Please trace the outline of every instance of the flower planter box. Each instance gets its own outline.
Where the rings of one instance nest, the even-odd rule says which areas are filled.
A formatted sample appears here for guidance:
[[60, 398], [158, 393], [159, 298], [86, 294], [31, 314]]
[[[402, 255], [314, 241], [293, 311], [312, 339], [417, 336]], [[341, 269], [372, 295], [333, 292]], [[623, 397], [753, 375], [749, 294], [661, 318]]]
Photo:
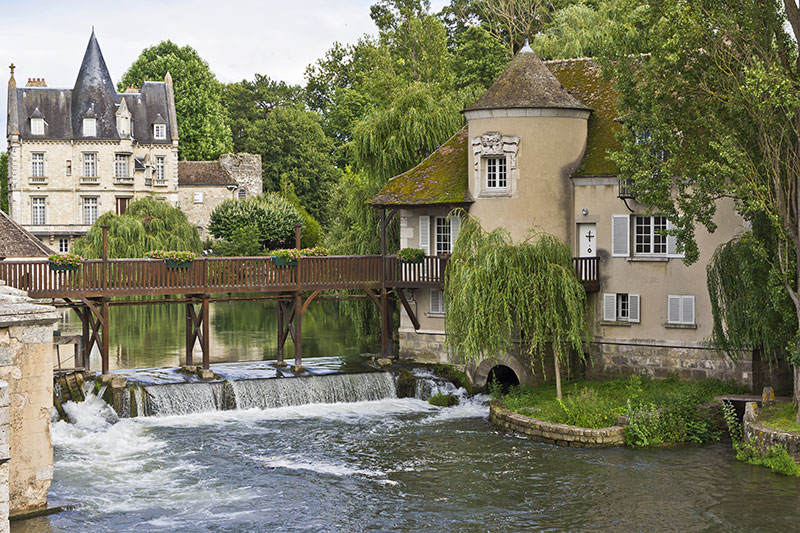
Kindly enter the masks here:
[[183, 261], [175, 261], [171, 259], [165, 259], [165, 263], [168, 268], [188, 268], [192, 266], [193, 260]]
[[279, 267], [284, 267], [297, 266], [299, 260], [295, 259], [288, 259], [288, 258], [272, 256], [272, 262], [274, 266]]
[[55, 271], [76, 271], [79, 267], [79, 265], [63, 264], [63, 265], [55, 263], [51, 261], [49, 263], [50, 270]]
[[423, 257], [418, 257], [420, 258], [410, 259], [400, 259], [401, 264], [420, 264], [422, 263], [424, 259]]

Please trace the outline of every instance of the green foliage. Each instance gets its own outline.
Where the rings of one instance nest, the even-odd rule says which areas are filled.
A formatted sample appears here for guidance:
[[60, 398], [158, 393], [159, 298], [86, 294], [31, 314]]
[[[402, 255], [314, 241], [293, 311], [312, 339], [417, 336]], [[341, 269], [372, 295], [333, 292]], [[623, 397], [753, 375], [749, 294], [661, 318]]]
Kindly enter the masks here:
[[167, 259], [176, 263], [183, 263], [192, 261], [195, 257], [194, 253], [189, 251], [167, 250], [153, 250], [146, 253], [145, 257], [152, 259]]
[[728, 428], [732, 443], [732, 446], [738, 460], [758, 466], [764, 466], [769, 468], [774, 472], [784, 475], [800, 477], [800, 467], [788, 453], [784, 446], [779, 445], [762, 449], [744, 440], [743, 428], [733, 405], [729, 402], [723, 402], [723, 415]]
[[292, 204], [302, 218], [301, 242], [301, 246], [305, 248], [311, 248], [321, 244], [324, 240], [324, 236], [322, 228], [320, 224], [302, 205], [299, 198], [295, 192], [294, 185], [285, 174], [281, 178], [280, 191], [280, 195], [291, 204]]
[[0, 152], [0, 209], [4, 212], [8, 213], [8, 156], [7, 152]]
[[712, 308], [713, 326], [711, 344], [725, 351], [734, 361], [747, 351], [757, 348], [770, 360], [776, 360], [791, 349], [797, 325], [794, 307], [781, 279], [776, 276], [774, 237], [763, 234], [772, 230], [767, 224], [756, 224], [753, 231], [748, 232], [720, 246], [715, 252], [707, 267], [707, 282]]
[[85, 236], [76, 241], [74, 251], [86, 258], [99, 258], [102, 254], [102, 225], [108, 225], [108, 254], [110, 258], [143, 257], [146, 252], [160, 249], [183, 250], [200, 253], [202, 249], [201, 242], [196, 227], [189, 222], [183, 212], [178, 208], [150, 197], [146, 197], [132, 201], [124, 215], [119, 216], [110, 211], [101, 215]]
[[425, 254], [424, 250], [415, 248], [404, 248], [398, 251], [397, 256], [400, 261], [413, 262], [418, 262], [423, 258]]
[[460, 401], [458, 397], [454, 395], [450, 394], [435, 394], [428, 399], [428, 403], [431, 405], [441, 407], [450, 407], [459, 405]]
[[228, 239], [216, 240], [210, 243], [209, 247], [213, 250], [214, 255], [223, 256], [235, 256], [252, 257], [266, 255], [266, 251], [263, 246], [260, 240], [258, 226], [251, 224], [247, 224], [233, 229]]
[[500, 42], [479, 26], [471, 26], [462, 33], [458, 39], [453, 66], [455, 78], [454, 84], [457, 89], [465, 87], [474, 86], [487, 89], [505, 68], [509, 60], [508, 50]]
[[571, 350], [583, 356], [583, 342], [586, 336], [586, 294], [575, 275], [570, 247], [554, 237], [544, 234], [532, 234], [523, 243], [513, 243], [507, 231], [499, 228], [487, 234], [474, 218], [465, 217], [459, 237], [447, 266], [445, 292], [448, 312], [446, 318], [447, 343], [454, 353], [468, 361], [477, 361], [511, 349], [513, 338], [518, 338], [530, 355], [552, 355], [565, 363]]
[[78, 266], [82, 263], [83, 259], [80, 255], [75, 254], [71, 253], [63, 253], [59, 254], [51, 255], [48, 258], [49, 262], [56, 265], [64, 266], [68, 265], [73, 266]]
[[[292, 245], [294, 236], [294, 226], [302, 223], [302, 218], [294, 207], [286, 200], [275, 193], [265, 193], [240, 200], [228, 199], [215, 208], [210, 217], [209, 231], [215, 238], [227, 240], [231, 244], [238, 243], [244, 246], [241, 252], [252, 251], [253, 239], [247, 236], [254, 230], [259, 244], [267, 248], [275, 248]], [[247, 227], [247, 232], [237, 231]]]
[[[168, 40], [145, 49], [124, 74], [118, 85], [120, 91], [124, 91], [126, 85], [140, 86], [144, 80], [163, 81], [168, 71], [173, 78], [176, 111], [179, 134], [179, 157], [191, 160], [210, 160], [218, 158], [220, 154], [231, 151], [233, 146], [230, 129], [225, 123], [225, 111], [221, 103], [222, 87], [206, 63], [193, 48], [187, 45], [182, 47]], [[149, 127], [146, 125], [137, 125], [136, 127]]]
[[764, 425], [780, 430], [789, 432], [800, 433], [800, 424], [796, 420], [796, 407], [791, 403], [779, 403], [771, 407], [762, 407], [759, 411], [759, 422]]

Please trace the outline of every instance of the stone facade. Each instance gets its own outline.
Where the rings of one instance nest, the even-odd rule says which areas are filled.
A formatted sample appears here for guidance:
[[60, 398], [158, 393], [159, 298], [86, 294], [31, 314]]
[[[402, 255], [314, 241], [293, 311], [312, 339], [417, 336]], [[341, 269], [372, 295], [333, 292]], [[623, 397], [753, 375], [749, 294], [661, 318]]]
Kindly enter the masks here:
[[229, 153], [220, 155], [219, 161], [222, 168], [235, 180], [239, 187], [239, 191], [243, 190], [246, 196], [254, 196], [259, 194], [263, 191], [262, 170], [262, 160], [261, 155], [245, 153]]
[[620, 425], [597, 429], [590, 429], [548, 422], [536, 419], [510, 411], [501, 402], [493, 401], [490, 406], [490, 421], [500, 428], [525, 435], [535, 440], [563, 446], [578, 447], [597, 447], [624, 446], [624, 426]]
[[[10, 456], [10, 449], [9, 445], [10, 438], [9, 415], [10, 403], [9, 384], [0, 380], [0, 460], [7, 460]], [[0, 533], [8, 533], [10, 530], [9, 517], [9, 463], [6, 461], [0, 464]]]
[[[53, 453], [50, 435], [50, 420], [53, 403], [53, 330], [59, 316], [54, 307], [36, 304], [21, 291], [7, 287], [0, 281], [0, 379], [8, 383], [8, 422], [10, 431], [4, 433], [0, 426], [0, 456], [4, 450], [4, 445], [8, 443], [11, 459], [9, 463], [0, 467], [0, 483], [4, 475], [3, 469], [7, 467], [9, 486], [9, 509], [11, 515], [47, 506], [47, 494], [53, 475]], [[3, 394], [0, 389], [0, 414], [3, 406]], [[6, 422], [6, 418], [0, 417], [0, 424]]]

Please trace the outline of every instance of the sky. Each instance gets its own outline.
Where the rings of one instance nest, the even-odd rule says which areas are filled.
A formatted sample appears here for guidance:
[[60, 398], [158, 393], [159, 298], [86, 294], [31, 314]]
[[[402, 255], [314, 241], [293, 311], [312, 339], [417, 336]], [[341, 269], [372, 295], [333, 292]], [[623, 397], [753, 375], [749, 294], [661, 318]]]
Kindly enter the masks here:
[[[44, 78], [49, 88], [72, 88], [93, 26], [112, 78], [116, 83], [143, 49], [168, 39], [182, 46], [187, 44], [196, 49], [220, 81], [229, 82], [250, 79], [257, 73], [294, 84], [304, 84], [303, 74], [307, 66], [323, 56], [335, 41], [349, 44], [365, 33], [376, 34], [377, 30], [369, 16], [369, 7], [375, 0], [133, 0], [129, 2], [87, 1], [0, 0], [0, 11], [3, 15], [2, 36], [0, 43], [0, 79], [9, 80], [8, 64], [15, 63], [15, 78], [19, 87], [24, 86], [28, 78]], [[0, 103], [0, 130], [5, 136], [7, 112], [7, 90], [4, 90]], [[444, 0], [432, 0], [432, 10], [437, 11], [449, 2]], [[0, 151], [5, 151], [5, 142], [1, 142]]]

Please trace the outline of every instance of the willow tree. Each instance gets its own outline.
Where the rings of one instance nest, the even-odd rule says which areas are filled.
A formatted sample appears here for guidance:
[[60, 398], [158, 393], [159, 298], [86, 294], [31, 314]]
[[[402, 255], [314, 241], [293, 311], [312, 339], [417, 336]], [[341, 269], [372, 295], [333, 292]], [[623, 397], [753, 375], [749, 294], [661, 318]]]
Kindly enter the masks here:
[[124, 215], [119, 216], [110, 211], [100, 216], [84, 237], [80, 238], [75, 245], [75, 252], [85, 257], [98, 258], [102, 255], [102, 231], [101, 226], [108, 225], [108, 255], [112, 258], [143, 257], [146, 252], [159, 249], [170, 250], [183, 250], [198, 253], [202, 251], [202, 244], [195, 226], [190, 223], [183, 212], [178, 208], [150, 197], [146, 197], [131, 202]]
[[561, 365], [567, 363], [572, 352], [584, 358], [583, 346], [587, 336], [586, 294], [574, 271], [571, 250], [566, 244], [550, 234], [532, 233], [522, 242], [514, 243], [508, 232], [501, 228], [486, 233], [475, 218], [466, 217], [447, 267], [445, 290], [447, 310], [446, 319], [447, 344], [456, 355], [471, 363], [508, 351], [516, 338], [530, 357], [532, 368], [537, 355], [543, 364], [547, 357], [553, 357], [557, 395], [561, 399]]

